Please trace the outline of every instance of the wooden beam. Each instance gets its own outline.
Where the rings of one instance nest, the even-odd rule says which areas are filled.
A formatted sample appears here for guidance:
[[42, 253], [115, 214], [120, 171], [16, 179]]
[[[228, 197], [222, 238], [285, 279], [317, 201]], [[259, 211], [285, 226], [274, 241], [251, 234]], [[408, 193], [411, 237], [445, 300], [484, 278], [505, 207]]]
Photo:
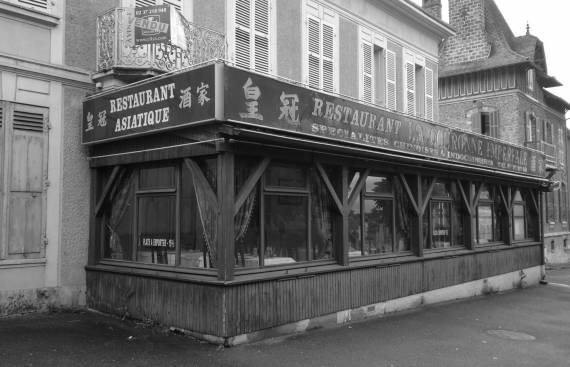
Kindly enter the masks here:
[[349, 223], [348, 219], [349, 214], [348, 193], [348, 169], [346, 166], [342, 166], [341, 177], [341, 188], [342, 202], [343, 210], [341, 211], [342, 219], [342, 231], [341, 236], [342, 240], [338, 255], [340, 264], [344, 266], [349, 266], [348, 250], [349, 252]]
[[234, 153], [230, 152], [223, 152], [218, 157], [217, 186], [219, 206], [219, 213], [217, 225], [217, 255], [218, 279], [228, 281], [233, 279], [233, 273], [235, 258], [234, 207], [234, 186], [235, 182], [234, 167]]
[[355, 187], [352, 191], [348, 200], [348, 204], [347, 208], [344, 209], [349, 211], [358, 196], [359, 196], [363, 186], [370, 172], [370, 169], [366, 169], [355, 186]]
[[477, 184], [476, 185], [476, 192], [474, 198], [473, 206], [475, 209], [478, 205], [479, 200], [480, 198], [480, 194], [485, 183], [484, 181]]
[[425, 198], [422, 197], [422, 204], [420, 216], [424, 214], [430, 199], [433, 192], [434, 186], [435, 188], [436, 178], [434, 177], [432, 177], [428, 191]]
[[[471, 201], [472, 197], [471, 198], [471, 193], [469, 193], [469, 199], [468, 199], [460, 179], [456, 179], [456, 182], [459, 188], [461, 195], [470, 217], [474, 217], [474, 207], [471, 206], [473, 205]], [[471, 187], [471, 183], [472, 182], [468, 181], [469, 187]]]
[[118, 176], [120, 171], [122, 171], [122, 166], [115, 166], [106, 184], [105, 185], [101, 195], [101, 197], [97, 203], [95, 209], [95, 216], [99, 216], [104, 204], [107, 199], [107, 197], [115, 181]]
[[327, 174], [322, 166], [319, 162], [315, 162], [315, 164], [319, 173], [331, 195], [340, 213], [341, 212], [342, 213], [344, 208], [342, 203], [339, 198], [334, 188], [331, 183]]
[[407, 193], [413, 207], [417, 215], [420, 215], [420, 213], [418, 205], [416, 200], [409, 186], [405, 177], [402, 173], [399, 173], [400, 178], [405, 189]]
[[250, 175], [237, 195], [233, 211], [234, 215], [238, 213], [242, 205], [243, 205], [265, 171], [271, 160], [270, 158], [264, 158], [256, 168], [254, 172]]

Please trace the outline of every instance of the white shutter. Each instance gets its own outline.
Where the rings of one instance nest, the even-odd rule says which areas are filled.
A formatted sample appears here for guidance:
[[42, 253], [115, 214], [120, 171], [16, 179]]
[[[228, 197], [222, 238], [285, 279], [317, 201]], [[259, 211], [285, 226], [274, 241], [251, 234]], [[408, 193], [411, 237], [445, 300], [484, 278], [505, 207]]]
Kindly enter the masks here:
[[331, 92], [335, 92], [335, 76], [334, 53], [334, 26], [326, 23], [322, 23], [322, 37], [323, 41], [322, 46], [322, 87], [324, 91]]
[[27, 7], [29, 6], [35, 8], [39, 10], [46, 11], [48, 10], [48, 1], [46, 0], [18, 0], [18, 4]]
[[328, 92], [337, 92], [338, 79], [337, 60], [337, 38], [338, 18], [335, 13], [313, 2], [308, 1], [306, 11], [306, 51], [307, 55], [304, 80], [311, 88], [322, 89]]
[[307, 32], [308, 38], [308, 83], [310, 87], [319, 89], [321, 85], [320, 81], [321, 79], [321, 46], [320, 48], [321, 43], [320, 38], [321, 34], [320, 30], [321, 26], [320, 20], [313, 17], [309, 17], [308, 20]]
[[366, 102], [372, 103], [374, 100], [374, 77], [373, 73], [374, 69], [373, 67], [374, 63], [374, 48], [372, 44], [362, 39], [361, 46], [361, 99]]
[[416, 104], [415, 101], [415, 88], [416, 83], [415, 76], [415, 64], [413, 61], [413, 55], [410, 61], [407, 57], [404, 66], [405, 88], [405, 98], [406, 103], [405, 110], [407, 114], [415, 115]]
[[250, 68], [251, 50], [251, 7], [250, 0], [236, 0], [235, 7], [235, 62], [238, 67]]
[[269, 72], [270, 62], [269, 40], [270, 26], [270, 7], [269, 0], [254, 0], [253, 18], [254, 24], [251, 28], [255, 29], [254, 37], [253, 58], [256, 71]]
[[396, 110], [397, 103], [396, 88], [396, 55], [393, 51], [387, 50], [386, 53], [386, 102], [387, 100], [386, 107], [392, 110]]
[[425, 68], [425, 118], [429, 120], [434, 120], [433, 111], [433, 94], [434, 96], [433, 87], [433, 72], [430, 68]]
[[135, 3], [135, 7], [139, 7], [152, 6], [157, 5], [157, 1], [155, 0], [136, 0]]

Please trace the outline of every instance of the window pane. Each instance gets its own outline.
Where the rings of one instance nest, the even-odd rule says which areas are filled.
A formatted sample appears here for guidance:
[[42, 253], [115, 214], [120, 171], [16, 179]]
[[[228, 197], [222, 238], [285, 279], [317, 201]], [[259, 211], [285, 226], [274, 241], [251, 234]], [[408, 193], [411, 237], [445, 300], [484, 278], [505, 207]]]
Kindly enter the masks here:
[[391, 177], [375, 176], [369, 175], [366, 179], [366, 193], [387, 194], [392, 194], [392, 181]]
[[180, 266], [185, 267], [197, 267], [202, 268], [207, 267], [211, 267], [210, 254], [205, 239], [203, 227], [196, 199], [196, 194], [190, 172], [185, 166], [181, 171], [181, 190], [180, 195], [181, 199], [180, 208]]
[[135, 175], [133, 172], [127, 172], [119, 179], [117, 184], [110, 197], [110, 207], [105, 216], [105, 244], [104, 257], [113, 259], [124, 260], [133, 260], [133, 235], [134, 197]]
[[451, 202], [442, 202], [434, 201], [431, 205], [431, 228], [432, 232], [431, 235], [431, 244], [430, 248], [447, 248], [451, 246], [451, 221], [450, 216]]
[[236, 261], [235, 263], [236, 267], [258, 267], [260, 263], [259, 259], [260, 255], [259, 249], [260, 247], [260, 233], [259, 202], [258, 198], [259, 194], [258, 184], [250, 194], [234, 218], [235, 252]]
[[478, 239], [478, 243], [482, 244], [494, 241], [493, 240], [493, 209], [492, 205], [480, 205], [477, 207]]
[[266, 172], [266, 185], [276, 187], [299, 188], [305, 188], [307, 185], [307, 180], [306, 169], [303, 167], [298, 167], [276, 164], [274, 164], [269, 166]]
[[521, 240], [525, 238], [525, 223], [524, 206], [516, 203], [513, 207], [513, 224], [514, 236], [514, 240]]
[[333, 244], [333, 220], [341, 226], [342, 220], [334, 206], [333, 200], [319, 173], [315, 170], [312, 170], [311, 179], [311, 232], [312, 260], [326, 259], [330, 259], [334, 257]]
[[176, 214], [176, 196], [170, 195], [168, 196], [143, 196], [138, 198], [138, 242], [137, 261], [148, 263], [153, 263], [175, 265], [176, 255], [176, 224], [175, 220]]
[[393, 237], [392, 228], [393, 206], [392, 200], [370, 199], [364, 199], [364, 255], [367, 255], [380, 253], [393, 252]]
[[174, 188], [175, 184], [175, 174], [174, 167], [170, 166], [165, 167], [161, 167], [141, 168], [139, 175], [139, 187], [141, 190], [154, 189], [163, 189]]
[[364, 253], [362, 252], [361, 235], [361, 219], [360, 200], [359, 196], [355, 201], [348, 215], [348, 225], [349, 227], [348, 232], [349, 247], [350, 245], [348, 257], [356, 256], [360, 256]]
[[396, 251], [409, 251], [411, 248], [412, 219], [415, 215], [414, 210], [406, 192], [399, 179], [395, 179], [394, 182], [395, 201], [396, 243]]
[[269, 195], [265, 195], [265, 209], [266, 207], [264, 265], [275, 265], [308, 260], [307, 244], [308, 234], [308, 198], [303, 196]]

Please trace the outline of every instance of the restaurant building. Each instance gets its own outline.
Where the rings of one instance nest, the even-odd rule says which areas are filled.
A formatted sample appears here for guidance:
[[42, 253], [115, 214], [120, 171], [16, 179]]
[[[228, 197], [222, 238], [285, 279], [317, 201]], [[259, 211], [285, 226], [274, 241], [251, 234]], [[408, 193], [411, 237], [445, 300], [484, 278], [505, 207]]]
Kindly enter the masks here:
[[101, 311], [162, 322], [214, 342], [232, 345], [265, 337], [353, 321], [441, 301], [489, 293], [539, 283], [543, 270], [540, 192], [549, 188], [543, 152], [440, 124], [437, 120], [438, 41], [453, 31], [408, 1], [341, 1], [194, 1], [188, 12], [196, 24], [203, 22], [226, 37], [228, 60], [211, 61], [116, 88], [106, 89], [133, 76], [113, 66], [99, 74], [103, 91], [84, 100], [82, 143], [88, 147], [91, 172], [91, 206], [89, 260], [87, 268], [87, 305]]

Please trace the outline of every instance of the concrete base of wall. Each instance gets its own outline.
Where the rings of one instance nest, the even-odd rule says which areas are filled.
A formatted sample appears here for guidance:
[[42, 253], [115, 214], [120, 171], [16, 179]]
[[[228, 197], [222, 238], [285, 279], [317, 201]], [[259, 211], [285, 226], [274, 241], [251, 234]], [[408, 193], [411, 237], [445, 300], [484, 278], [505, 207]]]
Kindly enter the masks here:
[[321, 316], [251, 333], [225, 338], [188, 332], [188, 334], [214, 343], [231, 346], [258, 341], [264, 339], [304, 332], [313, 329], [335, 327], [349, 323], [380, 317], [433, 304], [460, 299], [506, 291], [514, 289], [537, 285], [544, 275], [544, 266], [537, 266], [517, 271], [444, 288], [356, 308]]
[[86, 303], [86, 291], [85, 287], [47, 287], [43, 288], [37, 288], [20, 290], [4, 291], [0, 291], [0, 317], [33, 312], [42, 312], [57, 309], [65, 309], [85, 307]]

